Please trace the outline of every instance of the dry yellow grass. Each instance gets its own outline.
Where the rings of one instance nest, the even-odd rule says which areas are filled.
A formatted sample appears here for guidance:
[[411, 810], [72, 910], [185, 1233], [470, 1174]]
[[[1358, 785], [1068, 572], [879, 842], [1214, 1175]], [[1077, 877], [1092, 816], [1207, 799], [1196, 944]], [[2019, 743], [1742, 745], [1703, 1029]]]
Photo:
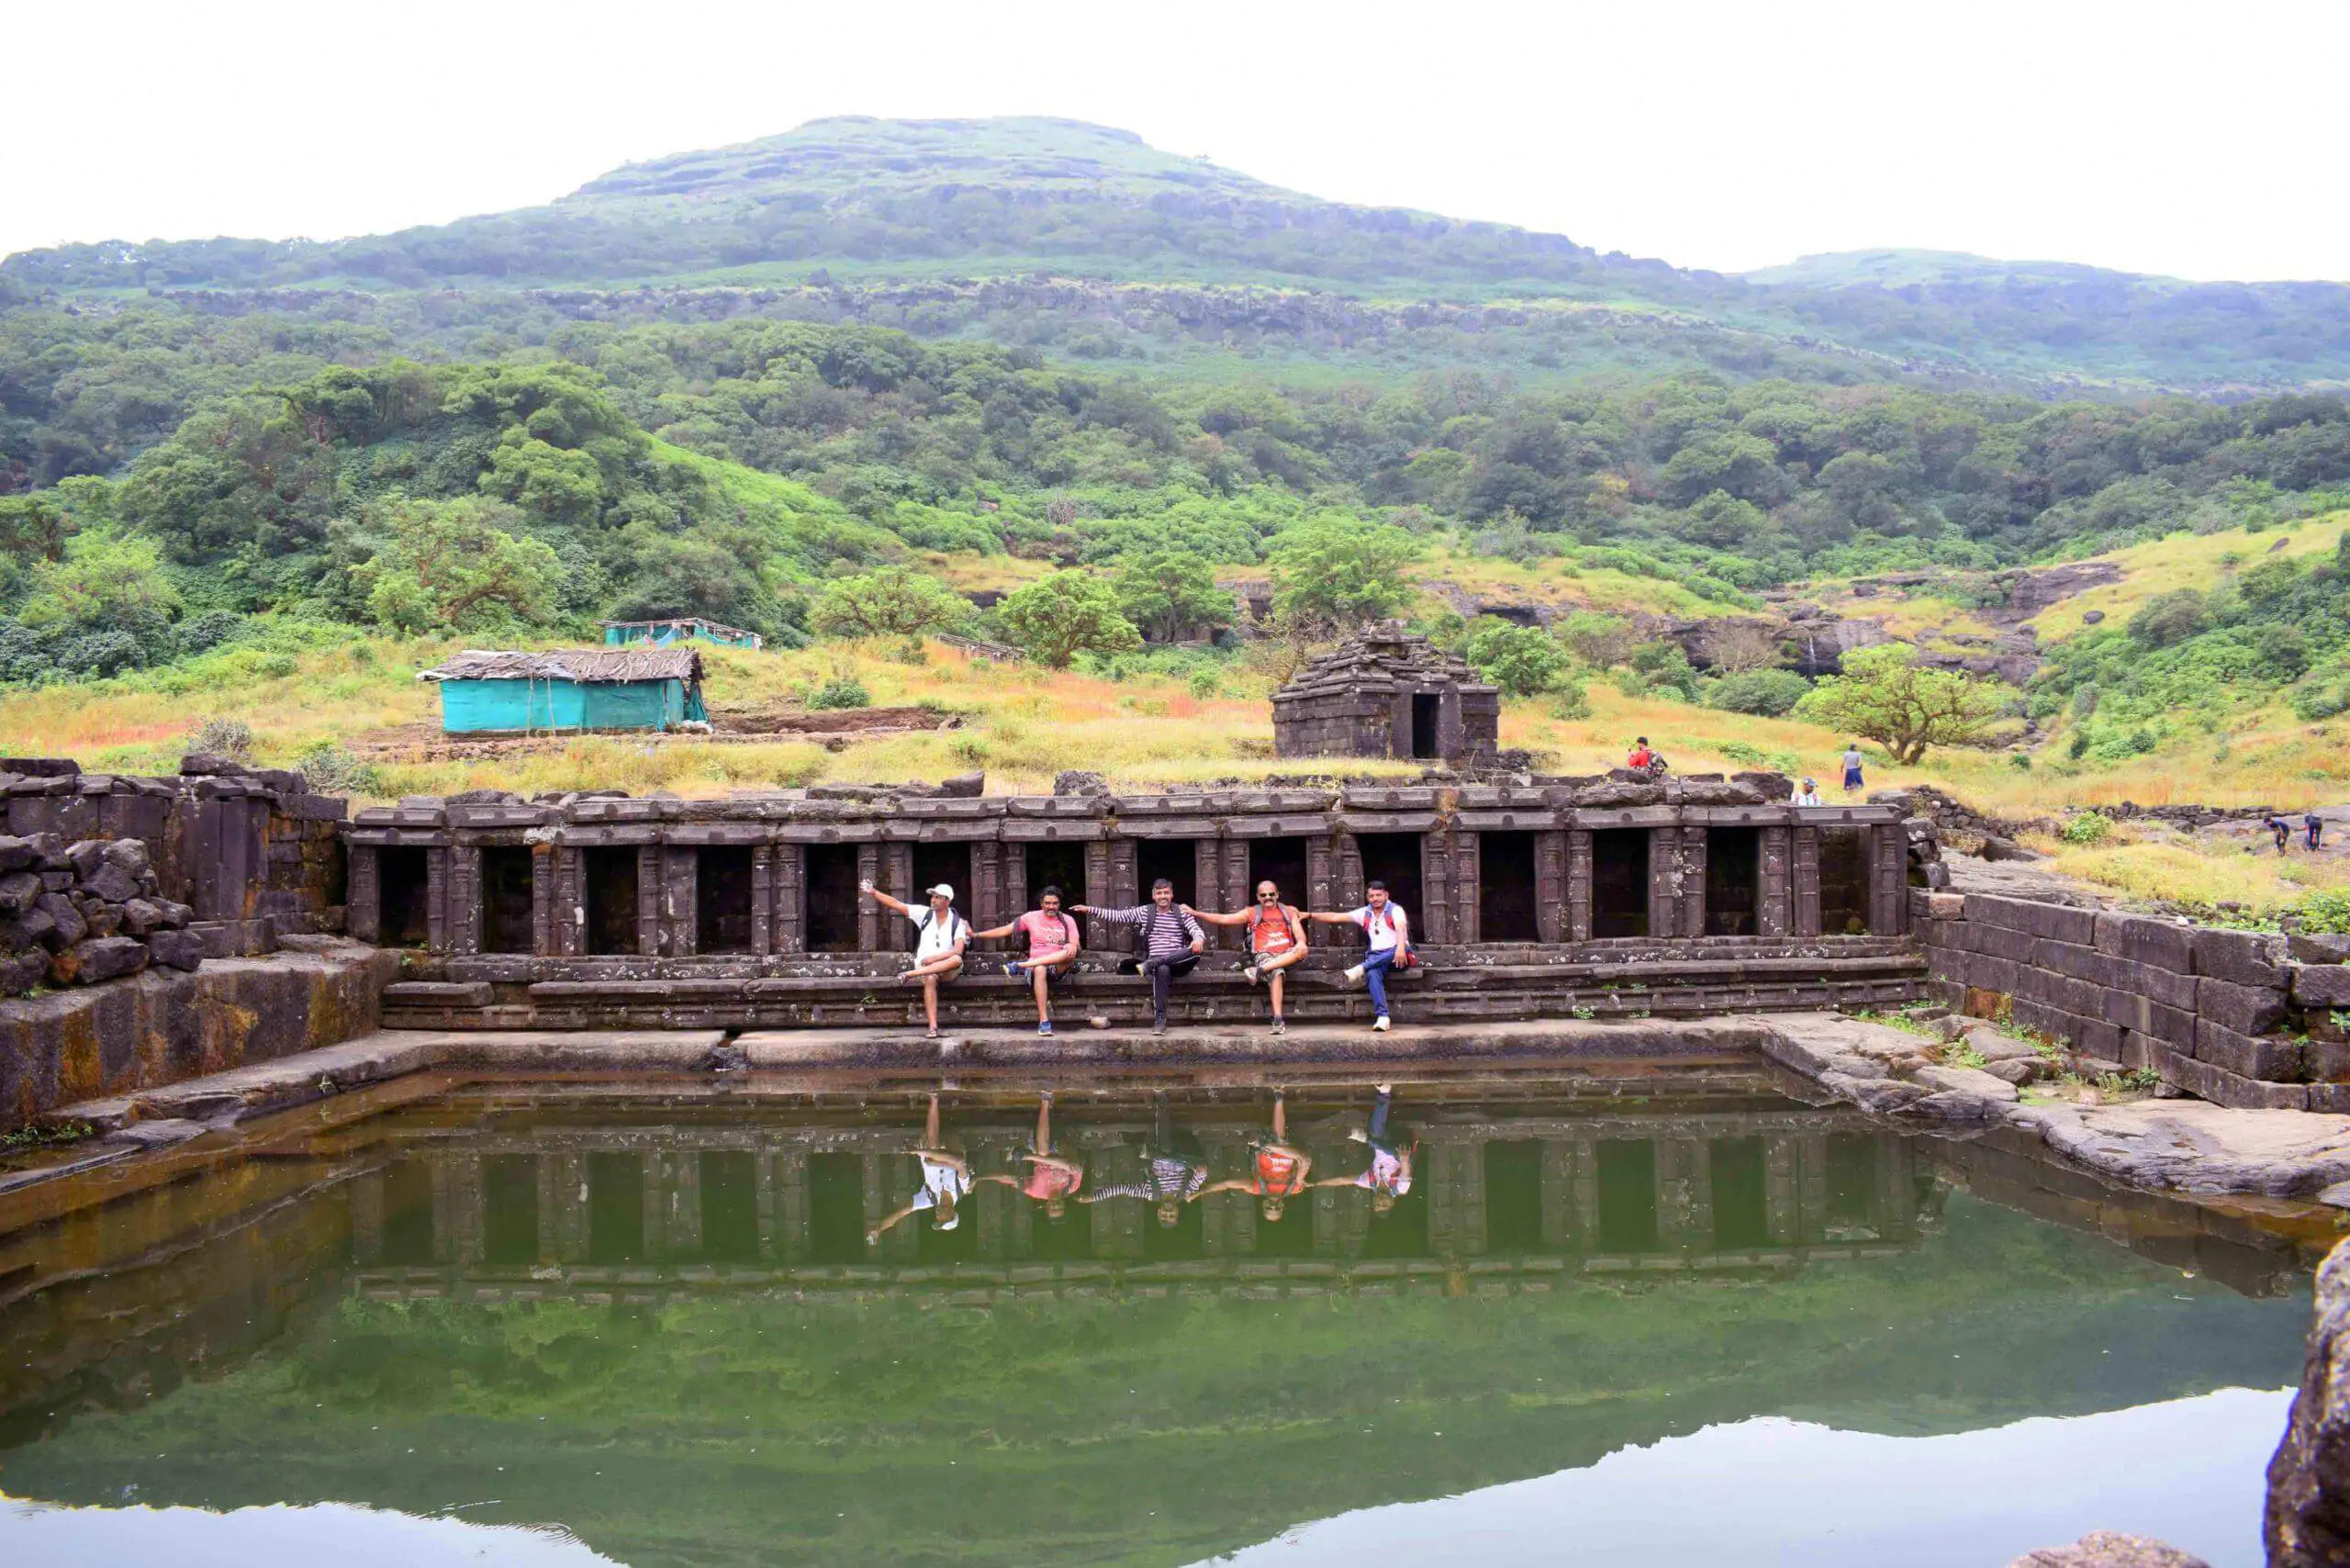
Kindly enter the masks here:
[[2210, 904], [2232, 902], [2262, 912], [2289, 906], [2314, 889], [2350, 885], [2350, 870], [2333, 863], [2185, 842], [2147, 842], [2082, 847], [2036, 841], [2037, 846], [2052, 853], [2050, 869], [2140, 899]]
[[2065, 599], [2028, 622], [2045, 643], [2060, 640], [2083, 630], [2088, 611], [2102, 611], [2109, 623], [2124, 622], [2146, 599], [2184, 587], [2207, 590], [2220, 582], [2229, 571], [2278, 556], [2300, 557], [2333, 551], [2344, 531], [2344, 512], [2254, 532], [2240, 528], [2202, 535], [2181, 533], [2094, 558], [2114, 562], [2125, 574], [2121, 581]]

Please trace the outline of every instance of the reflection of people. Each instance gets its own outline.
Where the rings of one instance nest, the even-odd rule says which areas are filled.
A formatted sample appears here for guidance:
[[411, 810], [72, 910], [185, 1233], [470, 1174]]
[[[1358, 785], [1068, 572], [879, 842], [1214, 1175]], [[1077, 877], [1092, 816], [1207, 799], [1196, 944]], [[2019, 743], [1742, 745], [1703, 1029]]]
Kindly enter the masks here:
[[1377, 1100], [1367, 1128], [1348, 1132], [1349, 1138], [1368, 1144], [1371, 1159], [1366, 1170], [1356, 1176], [1330, 1178], [1311, 1184], [1317, 1186], [1360, 1186], [1371, 1191], [1373, 1214], [1382, 1215], [1392, 1210], [1397, 1198], [1409, 1193], [1412, 1181], [1412, 1164], [1416, 1143], [1398, 1148], [1387, 1140], [1387, 1127], [1393, 1099], [1392, 1084], [1377, 1085]]
[[1282, 1217], [1286, 1199], [1304, 1192], [1312, 1157], [1286, 1143], [1285, 1098], [1277, 1090], [1270, 1137], [1253, 1143], [1251, 1175], [1203, 1185], [1191, 1195], [1194, 1198], [1223, 1190], [1254, 1193], [1262, 1198], [1261, 1213], [1266, 1223], [1278, 1223]]
[[979, 1178], [1009, 1185], [1043, 1205], [1047, 1217], [1057, 1222], [1066, 1218], [1068, 1199], [1083, 1184], [1085, 1170], [1081, 1161], [1055, 1153], [1050, 1137], [1051, 1094], [1047, 1092], [1042, 1097], [1037, 1125], [1031, 1150], [1019, 1158], [1028, 1168], [1020, 1175], [1002, 1173]]
[[922, 984], [929, 1038], [938, 1038], [938, 988], [941, 980], [953, 979], [962, 969], [963, 953], [973, 934], [968, 923], [953, 907], [953, 888], [944, 882], [927, 890], [928, 908], [918, 909], [878, 890], [869, 879], [861, 881], [859, 890], [883, 906], [906, 915], [921, 934], [912, 968], [901, 979]]
[[1375, 880], [1367, 883], [1365, 906], [1345, 913], [1312, 913], [1307, 918], [1323, 924], [1351, 924], [1365, 931], [1369, 946], [1366, 959], [1344, 971], [1347, 981], [1367, 983], [1374, 1010], [1373, 1031], [1385, 1031], [1391, 1026], [1384, 980], [1393, 966], [1411, 964], [1411, 946], [1406, 913], [1392, 902], [1383, 882]]
[[954, 1230], [958, 1223], [957, 1204], [970, 1191], [971, 1178], [968, 1161], [943, 1148], [940, 1133], [940, 1103], [938, 1093], [931, 1093], [923, 1146], [913, 1151], [921, 1166], [922, 1187], [903, 1204], [866, 1233], [868, 1244], [876, 1242], [884, 1232], [920, 1210], [932, 1209], [936, 1229]]
[[1168, 1007], [1173, 980], [1195, 968], [1205, 941], [1204, 932], [1190, 912], [1175, 904], [1172, 882], [1161, 878], [1152, 884], [1152, 902], [1124, 910], [1110, 910], [1081, 904], [1074, 906], [1077, 913], [1094, 915], [1114, 924], [1139, 926], [1144, 934], [1145, 955], [1135, 968], [1151, 981], [1155, 1034], [1166, 1034]]
[[1283, 971], [1307, 957], [1308, 947], [1303, 914], [1295, 908], [1281, 902], [1276, 883], [1267, 880], [1258, 883], [1255, 905], [1244, 912], [1227, 913], [1195, 911], [1185, 905], [1185, 911], [1210, 924], [1226, 926], [1245, 924], [1248, 933], [1251, 957], [1239, 968], [1253, 986], [1262, 977], [1269, 984], [1271, 1013], [1271, 1030], [1276, 1036], [1285, 1033]]
[[994, 939], [1018, 933], [1027, 941], [1026, 957], [1007, 965], [1007, 973], [1017, 978], [1024, 974], [1031, 984], [1039, 1019], [1038, 1035], [1049, 1036], [1053, 1034], [1049, 1000], [1051, 985], [1073, 971], [1081, 943], [1076, 921], [1061, 910], [1059, 888], [1048, 886], [1039, 894], [1039, 907], [1002, 926], [974, 934], [979, 939]]
[[1080, 1196], [1078, 1202], [1089, 1204], [1117, 1196], [1137, 1197], [1155, 1205], [1159, 1225], [1171, 1228], [1181, 1222], [1182, 1204], [1201, 1192], [1208, 1175], [1195, 1139], [1176, 1128], [1168, 1097], [1163, 1091], [1155, 1092], [1155, 1126], [1153, 1137], [1146, 1149], [1146, 1175], [1137, 1182], [1102, 1184]]

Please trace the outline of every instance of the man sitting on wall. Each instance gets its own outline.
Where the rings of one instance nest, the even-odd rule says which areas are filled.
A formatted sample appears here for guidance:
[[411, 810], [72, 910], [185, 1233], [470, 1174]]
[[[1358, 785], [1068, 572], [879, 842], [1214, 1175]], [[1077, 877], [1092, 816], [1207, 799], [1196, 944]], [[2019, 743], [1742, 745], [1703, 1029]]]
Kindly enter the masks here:
[[1276, 883], [1267, 880], [1258, 883], [1255, 905], [1244, 912], [1226, 913], [1198, 911], [1183, 905], [1184, 912], [1212, 924], [1248, 926], [1251, 957], [1239, 967], [1252, 985], [1264, 978], [1270, 988], [1272, 1034], [1285, 1034], [1283, 970], [1304, 958], [1308, 949], [1304, 917], [1299, 910], [1281, 902]]
[[1323, 924], [1353, 924], [1366, 933], [1368, 950], [1363, 961], [1343, 971], [1347, 984], [1367, 983], [1374, 1012], [1372, 1030], [1384, 1033], [1391, 1026], [1385, 980], [1392, 969], [1412, 968], [1415, 963], [1406, 913], [1392, 901], [1383, 882], [1374, 879], [1366, 885], [1366, 904], [1349, 912], [1311, 913], [1306, 918]]
[[1073, 971], [1081, 945], [1078, 923], [1061, 909], [1061, 892], [1058, 887], [1047, 886], [1039, 896], [1039, 907], [1002, 926], [974, 933], [979, 939], [998, 939], [1018, 933], [1026, 940], [1026, 957], [1008, 964], [1006, 972], [1016, 980], [1024, 978], [1031, 983], [1039, 1020], [1038, 1036], [1052, 1036], [1049, 994], [1051, 985]]
[[938, 1039], [938, 988], [942, 980], [953, 979], [962, 969], [964, 951], [973, 935], [968, 923], [953, 907], [953, 888], [944, 882], [927, 890], [928, 907], [918, 909], [877, 889], [869, 879], [860, 881], [860, 891], [887, 908], [906, 915], [920, 934], [913, 967], [901, 978], [906, 983], [919, 982], [923, 987], [928, 1038]]
[[1074, 905], [1075, 913], [1097, 916], [1113, 924], [1140, 926], [1144, 934], [1145, 955], [1134, 967], [1149, 979], [1152, 989], [1155, 1036], [1168, 1033], [1167, 1012], [1172, 980], [1194, 968], [1205, 942], [1204, 931], [1191, 913], [1175, 905], [1172, 883], [1163, 877], [1152, 884], [1152, 902], [1125, 910], [1109, 910], [1083, 904]]

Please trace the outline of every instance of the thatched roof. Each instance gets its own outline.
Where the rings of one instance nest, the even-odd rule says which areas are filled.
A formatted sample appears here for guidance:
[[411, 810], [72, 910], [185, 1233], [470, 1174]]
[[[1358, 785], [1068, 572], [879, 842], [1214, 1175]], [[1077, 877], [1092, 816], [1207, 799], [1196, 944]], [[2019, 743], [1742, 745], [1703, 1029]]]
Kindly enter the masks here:
[[417, 676], [420, 680], [537, 679], [568, 681], [584, 684], [625, 683], [674, 679], [695, 685], [703, 676], [700, 653], [688, 648], [634, 648], [622, 646], [607, 648], [514, 651], [467, 650]]

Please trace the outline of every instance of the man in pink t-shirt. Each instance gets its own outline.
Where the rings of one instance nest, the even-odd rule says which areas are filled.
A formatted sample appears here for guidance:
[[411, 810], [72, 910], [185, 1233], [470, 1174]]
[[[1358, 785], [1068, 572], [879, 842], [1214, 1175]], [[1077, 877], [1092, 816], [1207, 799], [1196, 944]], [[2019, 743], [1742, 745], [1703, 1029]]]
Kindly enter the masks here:
[[1053, 1034], [1048, 991], [1053, 983], [1072, 971], [1081, 945], [1077, 918], [1062, 910], [1060, 890], [1048, 886], [1039, 894], [1039, 907], [1002, 926], [976, 933], [980, 939], [996, 939], [1018, 934], [1026, 940], [1026, 956], [1007, 965], [1007, 972], [1016, 980], [1024, 974], [1031, 984], [1039, 1017], [1038, 1035], [1049, 1037]]

